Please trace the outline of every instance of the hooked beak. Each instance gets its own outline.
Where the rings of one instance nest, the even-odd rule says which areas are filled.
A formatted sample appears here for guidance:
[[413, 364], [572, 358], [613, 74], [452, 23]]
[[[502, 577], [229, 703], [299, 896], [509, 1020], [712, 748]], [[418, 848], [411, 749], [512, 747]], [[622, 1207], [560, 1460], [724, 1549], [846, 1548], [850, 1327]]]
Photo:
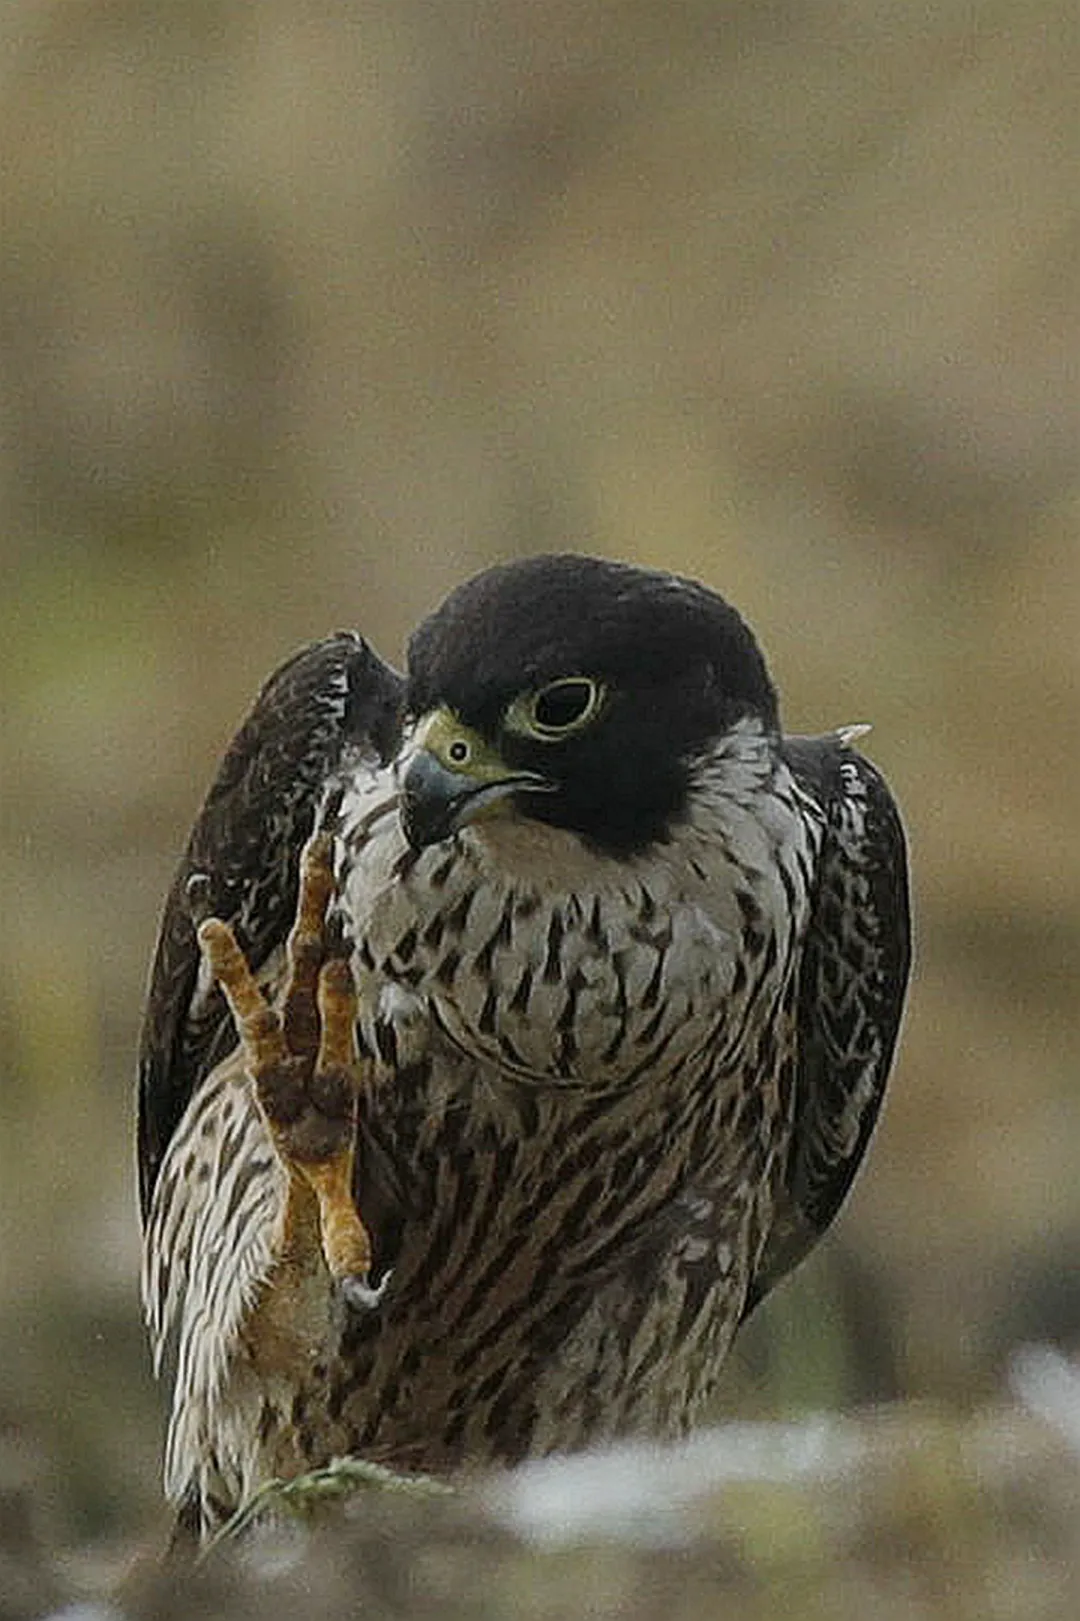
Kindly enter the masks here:
[[549, 791], [554, 786], [537, 773], [510, 769], [492, 746], [443, 706], [421, 719], [415, 735], [416, 751], [403, 774], [401, 799], [401, 820], [407, 840], [417, 850], [446, 838], [481, 817], [507, 810], [512, 796], [519, 791]]

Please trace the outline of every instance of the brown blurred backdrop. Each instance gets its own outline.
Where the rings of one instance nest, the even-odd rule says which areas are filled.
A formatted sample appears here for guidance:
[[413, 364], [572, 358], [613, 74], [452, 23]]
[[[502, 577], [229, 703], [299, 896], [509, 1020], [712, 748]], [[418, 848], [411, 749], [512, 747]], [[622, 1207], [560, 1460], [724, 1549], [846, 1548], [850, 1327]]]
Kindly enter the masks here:
[[891, 1101], [865, 1173], [827, 1250], [763, 1312], [731, 1370], [729, 1406], [764, 1413], [911, 1395], [967, 1403], [997, 1389], [1008, 1346], [1027, 1337], [1080, 1337], [1080, 1104], [1075, 1006], [1080, 926], [1076, 697], [1080, 660], [1080, 23], [1073, 0], [898, 7], [881, 0], [440, 0], [170, 0], [7, 0], [0, 21], [0, 1466], [34, 1485], [62, 1539], [130, 1535], [154, 1520], [161, 1410], [147, 1373], [136, 1302], [137, 1228], [131, 1176], [131, 1064], [147, 959], [169, 870], [219, 753], [264, 674], [296, 645], [340, 625], [360, 626], [393, 658], [413, 622], [464, 574], [510, 553], [577, 547], [700, 575], [744, 609], [769, 652], [794, 731], [872, 719], [870, 747], [905, 805], [915, 855], [918, 973]]

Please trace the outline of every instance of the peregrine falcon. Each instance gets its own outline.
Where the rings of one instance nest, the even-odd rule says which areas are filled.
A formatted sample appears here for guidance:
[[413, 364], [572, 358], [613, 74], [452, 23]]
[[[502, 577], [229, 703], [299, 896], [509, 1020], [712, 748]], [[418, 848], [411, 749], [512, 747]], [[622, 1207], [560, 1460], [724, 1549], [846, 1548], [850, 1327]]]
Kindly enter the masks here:
[[205, 1536], [262, 1484], [352, 1454], [407, 1470], [453, 1473], [630, 1435], [674, 1438], [707, 1411], [729, 1343], [753, 1306], [811, 1249], [834, 1218], [869, 1143], [893, 1056], [910, 963], [906, 859], [900, 816], [882, 776], [853, 746], [860, 726], [817, 737], [784, 736], [767, 664], [747, 623], [720, 597], [693, 580], [580, 555], [551, 555], [499, 565], [460, 586], [413, 634], [403, 677], [348, 631], [301, 650], [271, 677], [223, 759], [165, 902], [139, 1055], [138, 1144], [144, 1235], [143, 1297], [157, 1367], [174, 1371], [164, 1482], [185, 1530]]

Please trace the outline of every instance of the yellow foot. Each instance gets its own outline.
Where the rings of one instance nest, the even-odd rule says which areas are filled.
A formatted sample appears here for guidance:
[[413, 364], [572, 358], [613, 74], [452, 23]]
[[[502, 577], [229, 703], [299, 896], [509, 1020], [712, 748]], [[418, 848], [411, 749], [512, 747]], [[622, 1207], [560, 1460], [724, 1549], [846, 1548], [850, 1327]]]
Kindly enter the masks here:
[[251, 1078], [278, 1153], [294, 1184], [309, 1190], [316, 1200], [319, 1240], [327, 1268], [353, 1305], [369, 1307], [377, 1303], [387, 1280], [374, 1289], [367, 1281], [372, 1259], [371, 1240], [352, 1199], [359, 1067], [356, 1039], [356, 995], [349, 964], [340, 956], [327, 957], [326, 916], [334, 885], [331, 836], [322, 833], [309, 841], [302, 855], [297, 918], [289, 940], [286, 988], [280, 1016], [267, 1000], [228, 924], [208, 917], [197, 929], [201, 949], [231, 1008]]

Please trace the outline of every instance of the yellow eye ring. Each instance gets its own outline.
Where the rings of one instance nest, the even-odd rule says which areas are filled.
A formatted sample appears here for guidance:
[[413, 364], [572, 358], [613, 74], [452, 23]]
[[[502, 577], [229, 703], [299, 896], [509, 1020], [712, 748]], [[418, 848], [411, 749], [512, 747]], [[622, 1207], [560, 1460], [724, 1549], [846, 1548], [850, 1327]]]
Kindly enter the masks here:
[[587, 726], [595, 719], [603, 704], [606, 690], [602, 683], [588, 676], [570, 676], [553, 681], [534, 691], [520, 695], [510, 705], [506, 714], [506, 726], [512, 731], [545, 741], [555, 741], [571, 735]]

